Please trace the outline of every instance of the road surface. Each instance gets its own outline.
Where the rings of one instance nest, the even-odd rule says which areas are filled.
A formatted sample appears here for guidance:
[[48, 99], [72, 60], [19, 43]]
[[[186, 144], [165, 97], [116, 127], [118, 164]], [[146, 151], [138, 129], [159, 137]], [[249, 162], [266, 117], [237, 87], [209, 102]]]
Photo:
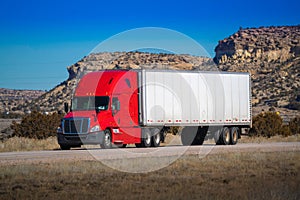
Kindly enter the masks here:
[[98, 148], [76, 149], [65, 151], [60, 150], [44, 151], [15, 152], [10, 152], [0, 153], [0, 165], [10, 164], [14, 163], [14, 164], [26, 162], [44, 162], [81, 160], [112, 160], [132, 158], [157, 157], [168, 157], [186, 155], [198, 155], [201, 157], [212, 154], [218, 154], [236, 152], [281, 152], [296, 151], [300, 152], [300, 142], [280, 142], [278, 143], [244, 143], [231, 146], [218, 146], [214, 145], [192, 146], [188, 147], [184, 146], [172, 146], [153, 148], [128, 148], [104, 149]]

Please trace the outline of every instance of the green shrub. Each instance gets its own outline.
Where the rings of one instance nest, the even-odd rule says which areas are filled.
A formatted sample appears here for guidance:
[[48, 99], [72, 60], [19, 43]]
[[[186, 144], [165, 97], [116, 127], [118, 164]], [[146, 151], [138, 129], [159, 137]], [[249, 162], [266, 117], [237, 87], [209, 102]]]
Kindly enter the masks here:
[[289, 126], [292, 133], [293, 134], [300, 134], [300, 116], [295, 117], [293, 120], [292, 119], [289, 123]]
[[253, 117], [253, 122], [252, 127], [249, 133], [251, 137], [252, 136], [258, 136], [269, 137], [267, 138], [277, 135], [281, 135], [286, 136], [291, 135], [291, 132], [289, 126], [283, 125], [283, 121], [279, 114], [278, 114], [274, 112], [265, 112]]
[[62, 115], [55, 113], [47, 115], [35, 111], [30, 114], [23, 117], [21, 122], [20, 124], [13, 121], [11, 128], [13, 130], [13, 134], [14, 136], [30, 138], [39, 139], [45, 139], [51, 136], [55, 136], [56, 134], [57, 127], [59, 126]]

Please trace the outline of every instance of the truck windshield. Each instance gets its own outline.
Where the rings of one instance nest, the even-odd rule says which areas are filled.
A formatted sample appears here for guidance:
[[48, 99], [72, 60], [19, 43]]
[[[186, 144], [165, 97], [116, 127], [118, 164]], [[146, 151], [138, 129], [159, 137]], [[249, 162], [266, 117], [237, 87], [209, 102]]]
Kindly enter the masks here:
[[72, 111], [93, 110], [108, 110], [109, 98], [108, 96], [88, 96], [86, 97], [74, 97], [72, 101]]

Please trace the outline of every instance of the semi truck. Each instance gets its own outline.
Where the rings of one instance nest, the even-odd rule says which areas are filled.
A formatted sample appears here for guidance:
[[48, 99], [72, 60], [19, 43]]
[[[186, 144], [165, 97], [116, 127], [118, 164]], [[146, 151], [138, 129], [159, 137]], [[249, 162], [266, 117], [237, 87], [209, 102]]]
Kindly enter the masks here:
[[182, 145], [202, 145], [207, 134], [214, 136], [216, 144], [225, 145], [235, 145], [240, 137], [242, 129], [251, 127], [252, 122], [251, 109], [251, 82], [249, 73], [231, 72], [195, 71], [153, 70], [144, 70], [105, 70], [88, 73], [81, 78], [75, 90], [71, 104], [65, 103], [65, 112], [67, 113], [61, 121], [61, 124], [57, 131], [57, 138], [61, 149], [66, 150], [86, 144], [100, 144], [101, 148], [124, 147], [128, 144], [133, 144], [137, 147], [158, 147], [165, 138], [165, 132], [172, 127], [180, 127]]

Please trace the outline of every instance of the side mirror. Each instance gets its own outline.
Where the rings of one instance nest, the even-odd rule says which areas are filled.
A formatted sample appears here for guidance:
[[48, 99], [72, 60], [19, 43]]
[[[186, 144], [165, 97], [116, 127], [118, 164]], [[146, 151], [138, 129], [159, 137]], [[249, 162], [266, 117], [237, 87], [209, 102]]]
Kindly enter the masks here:
[[116, 97], [115, 96], [112, 100], [112, 115], [114, 116], [120, 109], [120, 102], [118, 98]]
[[69, 104], [65, 102], [64, 105], [64, 109], [65, 113], [68, 113], [69, 111]]

